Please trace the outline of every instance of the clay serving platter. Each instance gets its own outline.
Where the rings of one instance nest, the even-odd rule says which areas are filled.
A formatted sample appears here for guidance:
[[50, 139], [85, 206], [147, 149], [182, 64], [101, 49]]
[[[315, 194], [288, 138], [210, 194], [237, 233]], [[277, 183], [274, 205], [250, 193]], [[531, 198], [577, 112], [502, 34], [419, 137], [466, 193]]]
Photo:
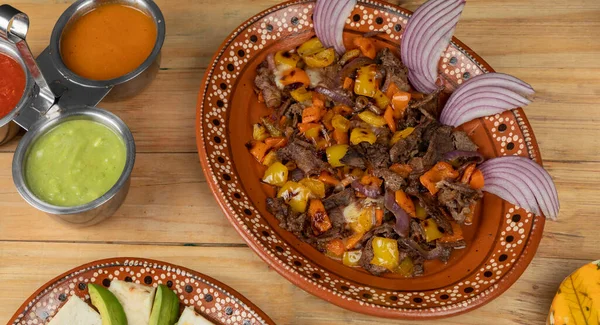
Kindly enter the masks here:
[[179, 297], [181, 310], [184, 306], [193, 306], [197, 312], [216, 324], [271, 325], [275, 324], [268, 316], [246, 298], [231, 288], [212, 278], [186, 268], [159, 261], [149, 259], [121, 257], [95, 261], [79, 266], [56, 277], [41, 287], [25, 301], [8, 323], [13, 325], [46, 324], [58, 311], [71, 295], [76, 295], [90, 303], [87, 284], [92, 283], [108, 286], [113, 279], [123, 280], [155, 287], [159, 284], [166, 285], [176, 292]]
[[[255, 252], [279, 273], [301, 288], [327, 301], [354, 311], [383, 317], [415, 319], [444, 317], [469, 311], [490, 301], [506, 290], [518, 279], [534, 256], [542, 234], [545, 220], [490, 194], [485, 194], [473, 225], [465, 228], [466, 249], [455, 251], [448, 263], [427, 262], [424, 276], [412, 278], [390, 275], [375, 277], [363, 271], [347, 267], [327, 257], [278, 226], [278, 222], [266, 209], [265, 200], [275, 192], [260, 182], [264, 170], [249, 153], [244, 144], [252, 137], [252, 124], [268, 113], [265, 105], [258, 102], [253, 87], [256, 68], [268, 54], [278, 50], [294, 48], [314, 35], [312, 17], [315, 1], [295, 0], [280, 4], [258, 14], [241, 25], [224, 41], [206, 72], [199, 94], [197, 106], [196, 135], [201, 163], [211, 189], [228, 219]], [[527, 156], [541, 164], [540, 151], [522, 108], [500, 114], [472, 121], [461, 126], [476, 143], [486, 158], [508, 155]], [[412, 12], [380, 1], [360, 0], [346, 21], [343, 40], [349, 48], [353, 38], [368, 31], [383, 31], [375, 38], [378, 47], [388, 47], [397, 53], [403, 30]], [[466, 80], [478, 75], [494, 71], [484, 60], [455, 38], [443, 55], [439, 65], [447, 95]]]

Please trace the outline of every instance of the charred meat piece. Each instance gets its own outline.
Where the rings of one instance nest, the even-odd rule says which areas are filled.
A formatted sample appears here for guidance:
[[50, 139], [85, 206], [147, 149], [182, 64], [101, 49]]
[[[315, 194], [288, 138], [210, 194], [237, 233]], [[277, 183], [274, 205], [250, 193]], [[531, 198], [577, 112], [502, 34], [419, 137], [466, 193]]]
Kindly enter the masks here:
[[442, 181], [437, 184], [440, 188], [438, 195], [438, 201], [447, 208], [454, 220], [460, 224], [463, 224], [466, 216], [472, 213], [471, 208], [478, 200], [482, 198], [482, 191], [473, 189], [466, 184], [458, 183], [451, 183], [446, 181]]
[[362, 142], [354, 147], [367, 161], [371, 167], [376, 168], [387, 168], [391, 165], [389, 151], [388, 146], [380, 143], [371, 144], [367, 142]]
[[354, 199], [354, 191], [350, 188], [346, 188], [342, 191], [337, 193], [332, 194], [324, 199], [322, 201], [325, 208], [328, 212], [331, 209], [338, 207], [344, 207], [350, 204]]
[[327, 171], [331, 172], [332, 168], [318, 157], [317, 153], [311, 148], [311, 145], [300, 140], [294, 139], [285, 147], [278, 150], [277, 155], [280, 160], [294, 161], [298, 167], [307, 175], [316, 175], [323, 171]]
[[415, 195], [419, 200], [419, 204], [424, 208], [428, 215], [432, 217], [439, 227], [443, 229], [445, 233], [453, 234], [452, 227], [449, 218], [442, 205], [436, 198], [427, 193], [420, 193]]
[[455, 130], [452, 134], [453, 140], [454, 145], [456, 150], [465, 151], [477, 151], [478, 147], [469, 137], [466, 132], [462, 131]]
[[373, 171], [374, 176], [381, 178], [383, 178], [385, 187], [387, 189], [394, 191], [400, 190], [402, 187], [406, 185], [406, 181], [398, 174], [388, 169], [382, 168], [378, 168]]
[[279, 226], [288, 231], [298, 234], [303, 232], [307, 225], [307, 218], [305, 214], [301, 214], [293, 212], [285, 202], [282, 198], [267, 198], [267, 210], [271, 213], [278, 219], [280, 223]]
[[381, 65], [385, 72], [385, 81], [382, 90], [386, 91], [389, 86], [393, 83], [402, 91], [410, 91], [410, 86], [408, 82], [408, 70], [397, 56], [393, 54], [389, 48], [384, 48], [378, 52], [378, 59], [381, 63]]
[[452, 250], [452, 248], [440, 245], [439, 244], [434, 248], [430, 250], [422, 246], [422, 245], [410, 238], [400, 238], [398, 241], [402, 246], [413, 251], [419, 255], [426, 260], [430, 260], [439, 259], [444, 262], [448, 261]]
[[439, 161], [442, 160], [445, 154], [454, 150], [454, 144], [452, 136], [452, 127], [448, 126], [441, 126], [436, 128], [434, 133], [430, 139], [428, 148], [426, 153], [423, 157], [423, 164], [425, 169], [429, 169]]
[[345, 155], [340, 160], [342, 163], [348, 166], [363, 169], [367, 168], [366, 167], [366, 162], [362, 154], [357, 151], [353, 146], [350, 146], [347, 151]]
[[392, 163], [397, 163], [406, 164], [412, 157], [416, 156], [419, 152], [419, 145], [421, 141], [422, 128], [418, 127], [407, 137], [396, 142], [390, 149], [389, 152], [390, 159]]
[[276, 86], [274, 79], [274, 75], [271, 70], [270, 70], [266, 61], [265, 61], [257, 67], [257, 73], [254, 82], [257, 89], [262, 92], [263, 97], [268, 108], [278, 108], [282, 103], [282, 93], [280, 89]]

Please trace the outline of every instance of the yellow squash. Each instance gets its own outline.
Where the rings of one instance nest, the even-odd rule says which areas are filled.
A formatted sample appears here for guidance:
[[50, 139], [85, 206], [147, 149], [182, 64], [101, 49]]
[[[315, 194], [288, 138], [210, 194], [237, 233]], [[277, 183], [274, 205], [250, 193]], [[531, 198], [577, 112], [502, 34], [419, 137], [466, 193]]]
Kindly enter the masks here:
[[583, 266], [570, 275], [562, 282], [552, 303], [547, 320], [547, 325], [600, 324], [600, 260], [599, 260]]

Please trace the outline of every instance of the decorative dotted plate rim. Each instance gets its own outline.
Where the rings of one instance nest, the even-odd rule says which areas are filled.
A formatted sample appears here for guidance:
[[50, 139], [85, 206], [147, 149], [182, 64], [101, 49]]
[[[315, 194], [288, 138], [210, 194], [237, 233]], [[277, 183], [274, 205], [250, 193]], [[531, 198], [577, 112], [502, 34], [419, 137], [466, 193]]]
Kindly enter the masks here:
[[[423, 292], [391, 291], [342, 278], [337, 273], [329, 272], [305, 257], [273, 231], [244, 191], [232, 159], [227, 131], [228, 105], [232, 102], [229, 84], [234, 83], [250, 57], [263, 48], [295, 33], [313, 29], [310, 17], [315, 1], [305, 0], [291, 0], [267, 9], [246, 21], [227, 37], [213, 57], [211, 63], [204, 76], [198, 97], [196, 123], [196, 137], [201, 164], [209, 186], [222, 210], [236, 230], [259, 256], [285, 278], [306, 291], [334, 304], [353, 311], [381, 317], [411, 319], [438, 318], [456, 315], [479, 307], [499, 296], [517, 280], [531, 261], [541, 240], [545, 219], [506, 202], [502, 202], [499, 234], [481, 267], [465, 276], [463, 281], [453, 283], [446, 287]], [[542, 163], [539, 149], [532, 130], [523, 110], [519, 108], [505, 113], [480, 119], [469, 123], [481, 125], [494, 145], [491, 149], [495, 156], [508, 155], [519, 155], [528, 157]], [[345, 30], [371, 31], [377, 27], [388, 42], [399, 44], [404, 26], [412, 13], [403, 8], [376, 0], [360, 0], [346, 21]], [[447, 86], [455, 88], [471, 76], [494, 71], [492, 67], [473, 51], [454, 37], [451, 44], [442, 56], [440, 66]], [[276, 18], [280, 12], [284, 18]]]
[[40, 324], [46, 324], [49, 320], [72, 295], [76, 295], [89, 302], [89, 295], [87, 291], [87, 283], [94, 283], [106, 286], [115, 278], [122, 280], [154, 286], [171, 283], [180, 299], [180, 304], [184, 306], [193, 306], [197, 310], [210, 317], [219, 324], [234, 324], [253, 325], [258, 324], [271, 325], [275, 324], [265, 313], [241, 294], [228, 286], [208, 276], [184, 267], [156, 260], [136, 257], [118, 257], [98, 260], [81, 265], [63, 273], [46, 283], [33, 293], [20, 307], [7, 324], [19, 325]]

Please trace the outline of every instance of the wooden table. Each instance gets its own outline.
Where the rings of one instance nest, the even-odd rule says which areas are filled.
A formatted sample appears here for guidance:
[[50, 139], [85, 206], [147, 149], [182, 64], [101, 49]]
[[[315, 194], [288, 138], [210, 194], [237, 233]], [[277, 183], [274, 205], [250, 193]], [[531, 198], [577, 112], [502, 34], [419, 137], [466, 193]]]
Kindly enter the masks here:
[[[11, 176], [11, 163], [17, 140], [0, 148], [0, 289], [0, 323], [8, 320], [23, 301], [37, 288], [56, 275], [90, 260], [116, 256], [136, 256], [158, 259], [192, 268], [230, 285], [258, 305], [279, 324], [407, 324], [412, 323], [373, 318], [341, 309], [298, 289], [270, 268], [248, 248], [223, 215], [210, 192], [198, 161], [194, 132], [196, 98], [201, 79], [212, 55], [225, 37], [243, 21], [262, 10], [276, 4], [279, 0], [159, 0], [168, 26], [161, 71], [151, 87], [138, 97], [122, 103], [101, 103], [103, 107], [117, 114], [131, 127], [138, 149], [131, 190], [125, 204], [111, 219], [91, 228], [75, 229], [58, 223], [27, 205], [16, 192]], [[499, 298], [474, 312], [445, 320], [443, 324], [541, 324], [545, 319], [552, 298], [561, 280], [580, 265], [600, 257], [600, 198], [600, 110], [600, 0], [469, 0], [455, 35], [488, 61], [496, 70], [514, 75], [531, 83], [537, 91], [537, 99], [526, 111], [536, 134], [546, 166], [556, 182], [562, 206], [559, 222], [549, 222], [536, 257], [519, 281]], [[36, 55], [47, 46], [53, 24], [72, 1], [21, 0], [10, 3], [30, 15], [31, 23], [29, 43]], [[393, 1], [414, 10], [423, 0]]]

